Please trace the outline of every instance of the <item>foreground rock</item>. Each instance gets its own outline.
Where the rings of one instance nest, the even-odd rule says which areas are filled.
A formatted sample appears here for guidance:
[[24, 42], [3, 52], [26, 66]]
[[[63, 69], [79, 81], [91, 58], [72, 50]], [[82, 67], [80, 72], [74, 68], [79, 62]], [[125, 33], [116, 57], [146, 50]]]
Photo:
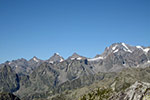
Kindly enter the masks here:
[[128, 88], [124, 91], [118, 93], [110, 98], [109, 100], [150, 100], [150, 83], [141, 82], [137, 81], [138, 82], [134, 82], [136, 83], [134, 84]]

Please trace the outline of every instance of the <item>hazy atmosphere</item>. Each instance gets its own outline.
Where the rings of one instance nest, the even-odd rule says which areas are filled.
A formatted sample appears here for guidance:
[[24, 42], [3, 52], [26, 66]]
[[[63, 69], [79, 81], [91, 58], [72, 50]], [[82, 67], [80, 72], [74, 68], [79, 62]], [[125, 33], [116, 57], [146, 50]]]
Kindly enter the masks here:
[[87, 57], [93, 57], [97, 54], [101, 54], [104, 50], [106, 46], [110, 46], [112, 43], [125, 42], [126, 44], [135, 45], [150, 46], [150, 0], [0, 0], [0, 61], [1, 63], [7, 60], [11, 61], [11, 60], [20, 58], [24, 58], [29, 59], [35, 56], [42, 59], [47, 59], [51, 56], [56, 52], [60, 53], [60, 55], [66, 58], [70, 55], [75, 52]]

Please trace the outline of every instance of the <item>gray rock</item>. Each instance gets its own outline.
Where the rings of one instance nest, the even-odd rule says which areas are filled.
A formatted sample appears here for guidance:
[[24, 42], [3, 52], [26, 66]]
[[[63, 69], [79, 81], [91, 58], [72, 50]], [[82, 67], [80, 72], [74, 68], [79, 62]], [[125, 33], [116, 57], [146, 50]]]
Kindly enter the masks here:
[[113, 95], [112, 98], [111, 96], [109, 100], [149, 100], [150, 98], [150, 83], [140, 82], [141, 81], [136, 81], [135, 83], [124, 91], [122, 91], [120, 92], [115, 95]]

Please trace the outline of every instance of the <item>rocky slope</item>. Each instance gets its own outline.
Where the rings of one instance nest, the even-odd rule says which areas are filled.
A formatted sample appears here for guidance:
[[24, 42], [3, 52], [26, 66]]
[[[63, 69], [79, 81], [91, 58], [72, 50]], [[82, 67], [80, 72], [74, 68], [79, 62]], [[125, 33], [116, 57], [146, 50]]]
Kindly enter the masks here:
[[[102, 73], [97, 76], [103, 76], [102, 80], [94, 81], [93, 84], [85, 85], [87, 86], [82, 87], [72, 90], [63, 92], [60, 94], [56, 95], [52, 97], [50, 95], [49, 99], [51, 100], [52, 98], [56, 99], [54, 98], [62, 97], [66, 100], [76, 100], [80, 99], [85, 100], [89, 100], [89, 95], [92, 95], [91, 98], [95, 98], [91, 100], [97, 100], [96, 98], [99, 98], [99, 96], [97, 96], [97, 92], [104, 92], [103, 96], [106, 97], [111, 97], [112, 95], [116, 97], [117, 93], [119, 96], [119, 93], [124, 93], [126, 89], [127, 89], [131, 86], [138, 81], [140, 81], [146, 83], [150, 83], [150, 77], [149, 79], [150, 73], [150, 67], [145, 67], [147, 68], [129, 68], [125, 69], [120, 72], [115, 74], [116, 73], [108, 73], [102, 74]], [[106, 99], [102, 98], [104, 99], [99, 99], [102, 100], [108, 99], [104, 98]], [[123, 100], [125, 99], [121, 99], [119, 100]], [[106, 93], [105, 92], [108, 92], [108, 94]], [[108, 91], [109, 89], [109, 93]], [[115, 100], [114, 98], [113, 100]]]
[[19, 76], [12, 70], [10, 66], [6, 65], [3, 65], [0, 69], [0, 92], [16, 92], [20, 87], [19, 80]]
[[81, 97], [79, 100], [150, 100], [150, 83], [142, 82], [138, 81], [137, 80], [134, 84], [124, 90], [122, 90], [118, 92], [113, 91], [111, 88], [105, 88], [107, 87], [99, 88], [98, 88]]
[[116, 94], [109, 98], [109, 100], [150, 100], [150, 83], [140, 82], [141, 81], [136, 81], [135, 83], [124, 91], [122, 91]]

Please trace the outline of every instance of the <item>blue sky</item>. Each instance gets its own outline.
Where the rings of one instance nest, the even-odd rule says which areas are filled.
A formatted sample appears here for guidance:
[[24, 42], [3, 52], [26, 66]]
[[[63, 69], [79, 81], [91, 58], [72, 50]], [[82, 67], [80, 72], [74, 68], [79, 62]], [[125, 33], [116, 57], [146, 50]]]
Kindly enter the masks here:
[[150, 46], [150, 0], [0, 0], [0, 63], [4, 62], [7, 60], [11, 60], [20, 58], [24, 58], [29, 59], [35, 56], [42, 59], [47, 59], [51, 56], [56, 52], [59, 52], [62, 56], [66, 58], [76, 52], [81, 55], [88, 57], [93, 57], [97, 54], [101, 54], [104, 50], [106, 46], [109, 46], [113, 43], [120, 42], [124, 42], [128, 44], [137, 45]]

